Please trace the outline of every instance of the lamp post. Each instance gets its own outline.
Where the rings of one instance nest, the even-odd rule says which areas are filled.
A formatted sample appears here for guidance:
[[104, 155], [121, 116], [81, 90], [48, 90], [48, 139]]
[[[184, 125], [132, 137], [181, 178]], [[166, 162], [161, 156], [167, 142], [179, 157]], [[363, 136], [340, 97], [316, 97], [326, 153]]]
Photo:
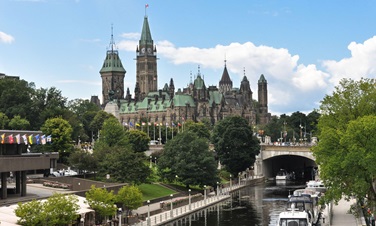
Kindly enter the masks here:
[[191, 210], [191, 189], [188, 190], [189, 194], [189, 210]]
[[206, 206], [206, 191], [207, 193], [206, 189], [206, 185], [204, 185], [204, 203]]
[[149, 158], [150, 156], [150, 163], [149, 168], [152, 168], [152, 156], [150, 154]]
[[155, 163], [155, 168], [157, 165], [157, 157], [154, 157]]
[[151, 225], [150, 222], [151, 224], [150, 217], [150, 200], [147, 200], [148, 208], [148, 213], [147, 217], [148, 215], [147, 221], [147, 225], [150, 226]]
[[217, 182], [217, 196], [219, 196], [219, 182]]
[[230, 193], [232, 190], [232, 174], [230, 174]]
[[171, 219], [173, 216], [173, 201], [172, 203], [173, 194], [170, 194], [170, 207], [171, 205], [170, 215]]
[[241, 173], [239, 171], [238, 176], [238, 183], [240, 188], [240, 183], [241, 179], [240, 176], [241, 178]]
[[118, 212], [119, 224], [117, 225], [121, 226], [122, 222], [122, 208], [118, 208]]

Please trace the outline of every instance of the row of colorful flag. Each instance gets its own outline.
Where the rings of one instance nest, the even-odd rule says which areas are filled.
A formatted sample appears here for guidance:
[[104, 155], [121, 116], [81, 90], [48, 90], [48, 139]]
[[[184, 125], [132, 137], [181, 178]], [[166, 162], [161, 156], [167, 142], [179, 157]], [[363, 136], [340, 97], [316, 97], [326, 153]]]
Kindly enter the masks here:
[[1, 144], [5, 144], [6, 139], [8, 144], [19, 144], [23, 143], [26, 145], [31, 144], [29, 145], [36, 144], [38, 145], [41, 144], [43, 145], [47, 143], [51, 143], [51, 135], [45, 136], [47, 135], [42, 135], [38, 134], [34, 136], [33, 134], [29, 135], [22, 135], [18, 134], [14, 136], [11, 134], [7, 136], [6, 137], [5, 133], [0, 136], [1, 138]]
[[[126, 123], [128, 122], [123, 122], [123, 126], [132, 127], [136, 126], [137, 127], [146, 126], [146, 125], [150, 126], [154, 125], [155, 126], [163, 126], [163, 123], [159, 123], [155, 122], [153, 123], [149, 122], [147, 123], [143, 122], [140, 124], [141, 123], [137, 123], [133, 124], [132, 122]], [[174, 122], [171, 122], [171, 126], [176, 127], [176, 125]], [[166, 122], [165, 124], [167, 127], [170, 126], [170, 123]], [[180, 123], [178, 123], [177, 126], [181, 127], [183, 125]]]

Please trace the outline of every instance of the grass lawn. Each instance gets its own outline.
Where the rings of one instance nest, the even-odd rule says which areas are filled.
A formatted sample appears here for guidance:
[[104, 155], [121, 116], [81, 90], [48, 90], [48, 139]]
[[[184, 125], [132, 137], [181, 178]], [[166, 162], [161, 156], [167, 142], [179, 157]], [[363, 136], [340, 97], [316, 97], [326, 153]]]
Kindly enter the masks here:
[[142, 184], [137, 187], [141, 190], [141, 191], [143, 195], [143, 201], [150, 200], [157, 198], [168, 196], [171, 194], [177, 193], [176, 192], [163, 186], [156, 184]]

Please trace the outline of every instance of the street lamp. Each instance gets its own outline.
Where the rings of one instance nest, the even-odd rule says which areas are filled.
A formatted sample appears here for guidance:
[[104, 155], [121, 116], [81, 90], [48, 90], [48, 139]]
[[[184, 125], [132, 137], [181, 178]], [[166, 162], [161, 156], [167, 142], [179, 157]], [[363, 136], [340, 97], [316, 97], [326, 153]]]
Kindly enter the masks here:
[[157, 165], [157, 157], [154, 157], [155, 163], [155, 168]]
[[230, 193], [232, 190], [232, 174], [230, 174]]
[[191, 189], [188, 190], [189, 194], [189, 210], [191, 210]]
[[217, 182], [217, 196], [219, 196], [219, 182]]
[[206, 185], [204, 185], [204, 203], [206, 206], [206, 191], [207, 193], [206, 189]]
[[148, 214], [147, 225], [150, 226], [151, 225], [150, 222], [151, 224], [150, 219], [150, 200], [147, 200], [148, 208]]
[[170, 194], [170, 200], [171, 198], [170, 204], [171, 208], [170, 213], [171, 219], [173, 216], [173, 201], [172, 203], [173, 194]]
[[122, 208], [118, 208], [118, 212], [119, 224], [117, 225], [121, 226], [122, 220]]
[[241, 173], [239, 171], [238, 176], [238, 183], [240, 188], [240, 183], [241, 179], [240, 176], [241, 178]]

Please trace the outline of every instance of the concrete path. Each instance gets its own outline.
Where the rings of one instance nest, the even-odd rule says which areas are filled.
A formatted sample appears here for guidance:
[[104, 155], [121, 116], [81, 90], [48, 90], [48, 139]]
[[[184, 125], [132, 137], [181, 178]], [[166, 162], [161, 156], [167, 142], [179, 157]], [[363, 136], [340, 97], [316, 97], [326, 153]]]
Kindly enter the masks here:
[[334, 226], [359, 226], [363, 225], [360, 219], [356, 219], [356, 217], [352, 214], [347, 212], [350, 210], [350, 206], [355, 203], [356, 203], [356, 199], [352, 199], [349, 201], [344, 200], [346, 199], [341, 199], [338, 203], [338, 205], [333, 205], [332, 210], [332, 221], [331, 225]]

